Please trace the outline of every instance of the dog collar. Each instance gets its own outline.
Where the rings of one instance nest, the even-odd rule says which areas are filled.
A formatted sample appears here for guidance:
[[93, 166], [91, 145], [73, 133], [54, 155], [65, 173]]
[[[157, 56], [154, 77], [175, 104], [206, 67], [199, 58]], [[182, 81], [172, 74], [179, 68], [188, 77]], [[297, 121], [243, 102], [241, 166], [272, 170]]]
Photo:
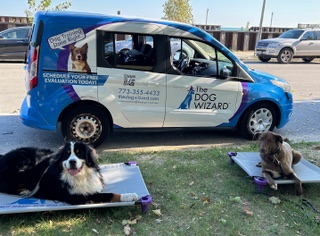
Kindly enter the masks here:
[[281, 146], [278, 146], [277, 150], [273, 153], [269, 155], [273, 157], [273, 162], [279, 165], [280, 166], [281, 166], [281, 162], [278, 160], [276, 156], [281, 152]]
[[281, 170], [281, 176], [284, 177], [284, 172], [283, 167], [281, 161], [278, 160], [276, 156], [276, 155], [280, 153], [281, 149], [281, 148], [280, 146], [276, 153], [274, 154], [273, 155], [273, 162], [279, 166], [280, 166]]
[[282, 166], [282, 163], [277, 159], [275, 155], [272, 157], [274, 157], [273, 162], [278, 165], [281, 166]]
[[274, 156], [275, 159], [275, 156], [279, 154], [281, 151], [281, 146], [279, 146], [275, 152], [271, 154], [268, 155], [273, 156]]

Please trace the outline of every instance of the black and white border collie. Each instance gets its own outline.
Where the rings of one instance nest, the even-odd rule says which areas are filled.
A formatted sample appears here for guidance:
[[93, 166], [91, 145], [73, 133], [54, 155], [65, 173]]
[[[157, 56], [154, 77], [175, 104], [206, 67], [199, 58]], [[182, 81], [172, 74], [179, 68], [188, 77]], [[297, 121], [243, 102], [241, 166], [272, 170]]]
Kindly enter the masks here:
[[102, 193], [105, 186], [99, 167], [95, 150], [86, 144], [74, 142], [68, 142], [55, 153], [47, 149], [41, 149], [30, 147], [15, 149], [0, 157], [0, 192], [9, 194], [26, 196], [50, 200], [65, 202], [71, 204], [77, 204], [115, 202], [129, 202], [138, 200], [138, 195], [134, 193], [119, 194], [113, 193]]

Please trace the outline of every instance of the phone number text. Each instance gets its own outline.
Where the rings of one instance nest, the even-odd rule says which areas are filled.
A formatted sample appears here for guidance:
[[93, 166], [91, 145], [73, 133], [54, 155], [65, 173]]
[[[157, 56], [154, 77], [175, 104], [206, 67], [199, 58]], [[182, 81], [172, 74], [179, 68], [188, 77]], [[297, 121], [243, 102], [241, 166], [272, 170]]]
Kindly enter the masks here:
[[160, 91], [156, 90], [151, 90], [135, 89], [119, 88], [119, 89], [118, 93], [120, 94], [124, 94], [141, 95], [147, 95], [156, 96], [160, 96]]

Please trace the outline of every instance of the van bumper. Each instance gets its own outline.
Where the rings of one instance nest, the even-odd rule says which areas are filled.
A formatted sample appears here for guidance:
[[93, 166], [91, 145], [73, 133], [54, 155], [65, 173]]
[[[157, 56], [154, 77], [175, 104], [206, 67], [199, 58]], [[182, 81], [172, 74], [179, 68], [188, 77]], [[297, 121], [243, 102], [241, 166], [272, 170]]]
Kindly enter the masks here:
[[293, 109], [293, 100], [292, 93], [285, 92], [285, 96], [283, 96], [281, 101], [280, 102], [281, 106], [280, 107], [281, 113], [282, 115], [278, 125], [277, 128], [281, 128], [287, 124], [290, 120], [292, 115]]
[[36, 107], [29, 106], [27, 101], [27, 97], [26, 97], [23, 102], [21, 106], [20, 113], [20, 117], [22, 124], [34, 128], [48, 130], [56, 130], [56, 126], [54, 125], [55, 126], [48, 124], [48, 123], [41, 114]]

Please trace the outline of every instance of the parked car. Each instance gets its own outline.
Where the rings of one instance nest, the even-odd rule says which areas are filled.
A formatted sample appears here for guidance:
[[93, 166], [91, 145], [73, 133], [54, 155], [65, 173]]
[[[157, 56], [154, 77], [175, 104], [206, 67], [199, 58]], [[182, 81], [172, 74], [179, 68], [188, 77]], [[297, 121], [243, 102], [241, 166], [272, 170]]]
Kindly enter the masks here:
[[265, 39], [258, 41], [256, 48], [256, 53], [260, 61], [264, 62], [268, 62], [272, 58], [277, 58], [279, 63], [288, 63], [294, 58], [302, 58], [303, 61], [307, 62], [311, 62], [315, 58], [320, 57], [320, 29], [294, 29], [285, 32], [277, 38]]
[[[23, 124], [35, 128], [50, 130], [61, 128], [62, 134], [66, 140], [75, 140], [97, 146], [103, 142], [114, 129], [157, 128], [204, 128], [219, 127], [236, 129], [245, 137], [252, 140], [256, 133], [283, 127], [291, 118], [293, 102], [290, 85], [281, 78], [249, 68], [229, 50], [209, 34], [193, 26], [176, 22], [103, 15], [88, 13], [60, 11], [40, 11], [35, 14], [33, 29], [26, 67], [26, 83], [27, 93], [20, 110], [20, 117]], [[118, 39], [129, 39], [133, 39], [127, 49], [118, 47]]]
[[0, 59], [15, 59], [24, 60], [27, 49], [29, 43], [29, 39], [28, 38], [31, 27], [30, 26], [27, 26], [23, 27], [19, 27], [11, 28], [4, 30], [0, 32]]

